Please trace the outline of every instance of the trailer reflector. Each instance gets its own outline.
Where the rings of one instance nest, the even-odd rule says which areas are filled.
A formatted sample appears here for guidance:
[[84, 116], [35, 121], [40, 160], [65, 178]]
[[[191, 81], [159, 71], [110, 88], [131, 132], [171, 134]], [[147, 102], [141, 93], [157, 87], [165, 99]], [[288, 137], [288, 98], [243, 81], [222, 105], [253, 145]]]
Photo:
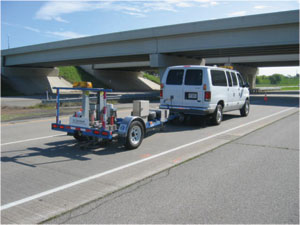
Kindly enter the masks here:
[[76, 127], [75, 130], [79, 131], [82, 130], [78, 127]]
[[94, 130], [93, 133], [97, 135], [101, 134], [100, 133], [100, 131], [96, 130]]
[[89, 129], [86, 129], [86, 132], [91, 132], [93, 130]]
[[66, 129], [71, 129], [71, 127], [70, 126], [66, 126]]
[[105, 131], [104, 132], [103, 130], [102, 135], [107, 136], [109, 135], [109, 133]]

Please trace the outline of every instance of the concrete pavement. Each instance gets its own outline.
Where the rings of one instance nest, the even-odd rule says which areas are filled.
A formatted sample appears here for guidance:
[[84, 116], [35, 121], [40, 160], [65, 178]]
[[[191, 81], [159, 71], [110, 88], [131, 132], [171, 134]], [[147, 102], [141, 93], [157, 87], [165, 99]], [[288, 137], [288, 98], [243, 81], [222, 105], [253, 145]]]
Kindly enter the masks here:
[[109, 223], [119, 224], [123, 223], [134, 224], [178, 224], [200, 224], [204, 223], [221, 224], [264, 224], [299, 224], [299, 114], [296, 113], [248, 135], [211, 151], [206, 154], [161, 173], [102, 199], [94, 202], [50, 221], [48, 223], [88, 224]]
[[[170, 125], [162, 132], [151, 133], [145, 139], [139, 149], [131, 151], [125, 151], [119, 143], [113, 143], [109, 145], [84, 148], [76, 143], [73, 138], [50, 130], [50, 124], [54, 119], [46, 119], [2, 124], [1, 143], [1, 190], [2, 194], [1, 205], [7, 207], [1, 211], [2, 223], [37, 223], [73, 209], [79, 206], [103, 197], [173, 166], [184, 161], [192, 158], [238, 138], [248, 133], [298, 111], [299, 98], [272, 98], [268, 103], [264, 102], [263, 97], [252, 99], [251, 111], [249, 116], [245, 118], [239, 116], [239, 111], [226, 113], [223, 123], [219, 126], [211, 126], [202, 121], [181, 125]], [[130, 114], [130, 110], [122, 110], [119, 116], [122, 117]]]

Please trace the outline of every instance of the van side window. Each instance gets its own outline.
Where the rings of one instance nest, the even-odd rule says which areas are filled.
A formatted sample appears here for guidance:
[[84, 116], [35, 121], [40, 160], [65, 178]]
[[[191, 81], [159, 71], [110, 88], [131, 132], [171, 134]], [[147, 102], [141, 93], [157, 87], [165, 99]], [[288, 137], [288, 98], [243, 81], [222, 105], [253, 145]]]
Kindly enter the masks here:
[[233, 82], [233, 86], [237, 86], [237, 79], [235, 73], [231, 72], [231, 74]]
[[238, 72], [237, 74], [239, 82], [239, 86], [242, 87], [244, 83], [244, 81], [242, 77]]
[[220, 70], [211, 70], [212, 85], [213, 84], [215, 86], [227, 86], [227, 81], [225, 76], [225, 72]]
[[184, 70], [170, 70], [167, 77], [166, 84], [173, 85], [182, 85], [183, 76]]
[[184, 84], [187, 85], [202, 85], [202, 74], [203, 74], [202, 70], [187, 70], [186, 73], [185, 80]]
[[229, 72], [227, 71], [226, 72], [227, 81], [228, 81], [230, 88], [232, 85], [232, 79]]

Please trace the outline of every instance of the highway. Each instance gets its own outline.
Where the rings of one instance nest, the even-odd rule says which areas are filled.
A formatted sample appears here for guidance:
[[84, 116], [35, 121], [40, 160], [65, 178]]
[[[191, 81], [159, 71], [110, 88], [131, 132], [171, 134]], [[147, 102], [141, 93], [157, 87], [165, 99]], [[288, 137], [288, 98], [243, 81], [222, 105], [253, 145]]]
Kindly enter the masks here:
[[[239, 174], [235, 174], [233, 169], [222, 167], [222, 159], [226, 160], [235, 159], [234, 168], [241, 168], [244, 162], [248, 166], [247, 154], [253, 154], [246, 148], [242, 147], [235, 143], [241, 141], [245, 135], [267, 126], [266, 130], [262, 129], [263, 140], [267, 140], [273, 136], [278, 143], [291, 142], [291, 146], [282, 145], [282, 148], [290, 148], [297, 156], [299, 148], [299, 95], [288, 95], [270, 96], [266, 103], [262, 96], [252, 97], [250, 114], [247, 118], [240, 117], [238, 111], [224, 114], [224, 120], [220, 126], [212, 126], [204, 121], [191, 121], [181, 125], [167, 125], [164, 131], [149, 133], [138, 150], [126, 151], [117, 141], [103, 146], [82, 146], [77, 144], [72, 137], [50, 130], [50, 124], [55, 118], [48, 118], [18, 122], [2, 123], [1, 128], [1, 215], [2, 223], [34, 223], [46, 221], [50, 218], [65, 213], [57, 221], [63, 222], [69, 211], [83, 204], [87, 207], [106, 196], [112, 196], [122, 191], [126, 192], [128, 186], [138, 182], [154, 175], [184, 162], [181, 166], [173, 168], [180, 169], [183, 165], [182, 178], [184, 178], [184, 170], [191, 171], [197, 159], [203, 169], [210, 165], [208, 161], [201, 164], [204, 157], [210, 157], [211, 162], [215, 162], [215, 168], [216, 178], [220, 178], [218, 185], [222, 182], [220, 170], [224, 173], [223, 179], [236, 180], [238, 176], [245, 176], [245, 170], [241, 170]], [[120, 220], [109, 220], [93, 217], [96, 220], [89, 220], [85, 217], [75, 217], [83, 220], [69, 220], [75, 223], [106, 223], [113, 222], [120, 223], [128, 221], [128, 223], [155, 223], [155, 220], [128, 220], [120, 216]], [[294, 172], [298, 157], [291, 155], [285, 159], [292, 161], [286, 169]], [[210, 151], [219, 147], [224, 148], [229, 144], [238, 145], [226, 155], [226, 150], [219, 155], [220, 150]], [[173, 224], [175, 220], [164, 220], [162, 211], [157, 222]], [[131, 113], [128, 109], [123, 109], [118, 115], [122, 117]], [[229, 218], [229, 214], [223, 220], [228, 223], [235, 223], [234, 217]], [[198, 221], [182, 217], [181, 224], [185, 221], [192, 223]], [[267, 149], [263, 156], [267, 158], [273, 151]], [[274, 175], [276, 171], [269, 168], [266, 163], [267, 171]], [[202, 220], [222, 223], [222, 216], [217, 220]], [[277, 206], [283, 202], [274, 200], [272, 204]], [[286, 126], [286, 130], [281, 129], [282, 125], [276, 125], [276, 121]], [[259, 164], [254, 160], [259, 158], [259, 154], [249, 158]], [[229, 190], [232, 183], [228, 183], [224, 191]], [[275, 154], [273, 161], [277, 162], [279, 155]], [[189, 186], [189, 181], [184, 181], [180, 184]], [[209, 211], [213, 212], [215, 205], [211, 204]], [[264, 172], [262, 165], [256, 173]], [[255, 204], [249, 204], [248, 208], [256, 208]], [[209, 183], [208, 175], [201, 174]], [[260, 178], [254, 174], [248, 179]], [[175, 200], [170, 199], [170, 204], [176, 204]], [[184, 161], [199, 156], [196, 160]], [[279, 178], [285, 177], [284, 170]], [[249, 182], [246, 175], [245, 180], [245, 185]], [[260, 193], [253, 190], [260, 199]], [[147, 206], [151, 208], [151, 204], [144, 201]], [[155, 208], [149, 215], [155, 215]], [[133, 210], [123, 204], [118, 205]], [[296, 221], [292, 216], [290, 223]], [[128, 199], [119, 200], [128, 203]], [[152, 188], [146, 183], [145, 188]], [[256, 188], [265, 190], [264, 186]], [[273, 128], [267, 128], [275, 125], [277, 129]], [[175, 199], [182, 196], [174, 195]], [[156, 200], [153, 197], [152, 206]], [[267, 220], [262, 220], [257, 223], [262, 223]], [[200, 155], [208, 152], [212, 154]], [[266, 209], [272, 205], [265, 205]], [[244, 220], [235, 220], [239, 223]], [[298, 179], [300, 174], [295, 174]], [[279, 192], [274, 192], [274, 197]], [[273, 184], [271, 179], [269, 185]], [[171, 181], [170, 186], [174, 187]]]

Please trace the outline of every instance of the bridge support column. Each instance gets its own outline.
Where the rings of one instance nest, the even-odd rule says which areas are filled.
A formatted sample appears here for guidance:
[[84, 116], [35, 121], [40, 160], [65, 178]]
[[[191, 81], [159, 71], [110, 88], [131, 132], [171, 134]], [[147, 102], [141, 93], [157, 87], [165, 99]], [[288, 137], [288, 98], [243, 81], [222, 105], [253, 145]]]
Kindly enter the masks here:
[[258, 68], [256, 67], [247, 66], [243, 65], [234, 64], [233, 66], [235, 70], [239, 71], [243, 77], [245, 81], [247, 81], [249, 83], [250, 89], [251, 89], [255, 88], [256, 82], [256, 76], [258, 73]]
[[40, 68], [18, 67], [2, 67], [1, 72], [3, 76], [14, 88], [16, 90], [27, 95], [45, 94], [47, 90], [49, 93], [56, 93], [56, 90], [52, 89], [55, 86], [67, 86], [71, 85], [62, 78], [59, 78], [59, 70], [56, 68]]
[[167, 67], [171, 66], [182, 65], [205, 65], [205, 59], [198, 59], [182, 57], [170, 55], [162, 54], [150, 54], [150, 67], [153, 67], [158, 68], [159, 72], [160, 78], [162, 78], [162, 76]]

